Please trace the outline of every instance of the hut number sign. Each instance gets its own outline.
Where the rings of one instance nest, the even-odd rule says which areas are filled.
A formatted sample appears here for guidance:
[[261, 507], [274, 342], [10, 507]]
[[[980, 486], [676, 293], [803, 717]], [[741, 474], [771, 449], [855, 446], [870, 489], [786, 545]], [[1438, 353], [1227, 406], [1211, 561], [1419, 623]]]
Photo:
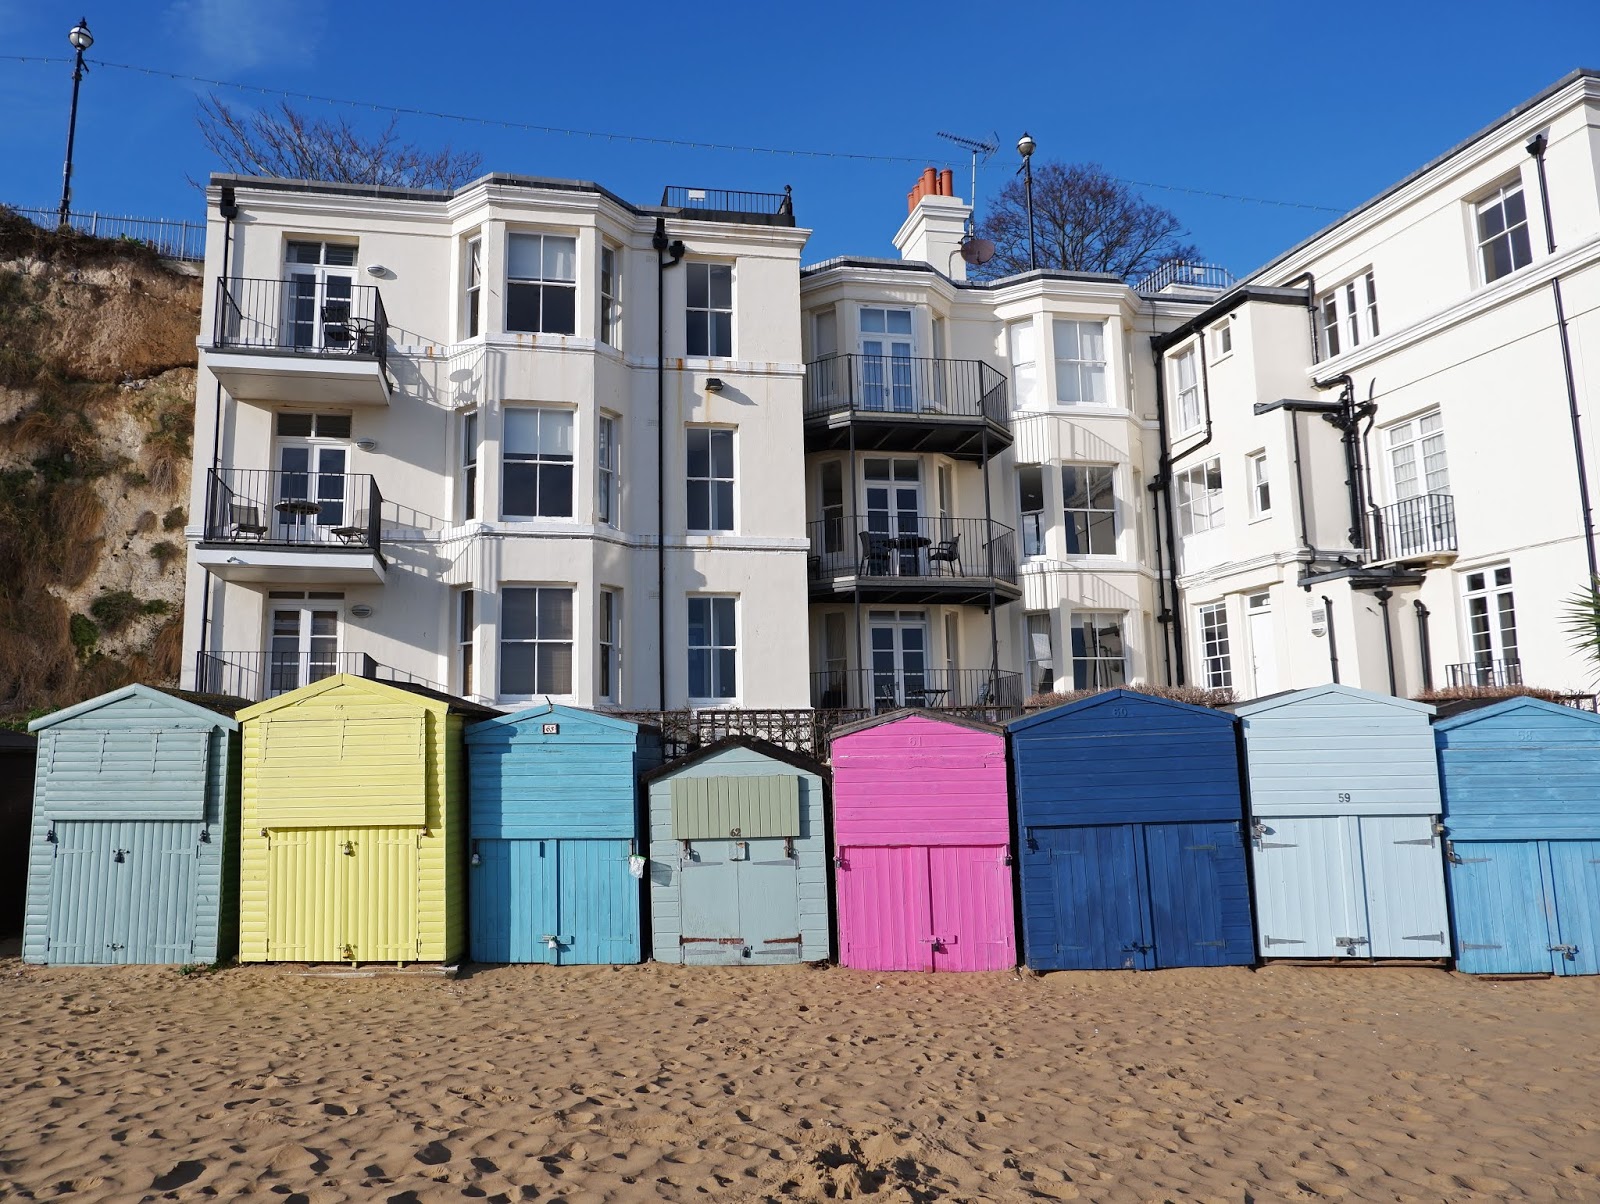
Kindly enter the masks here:
[[560, 730], [559, 723], [550, 722], [542, 723], [542, 734], [550, 736], [558, 735]]
[[1352, 802], [1352, 794], [1349, 792], [1337, 792], [1336, 799], [1339, 804], [1348, 804]]

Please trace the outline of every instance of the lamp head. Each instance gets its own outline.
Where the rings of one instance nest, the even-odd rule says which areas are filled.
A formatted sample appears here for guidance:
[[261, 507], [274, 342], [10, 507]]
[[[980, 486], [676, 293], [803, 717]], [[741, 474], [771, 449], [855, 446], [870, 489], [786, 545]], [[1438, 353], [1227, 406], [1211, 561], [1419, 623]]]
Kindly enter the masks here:
[[78, 23], [69, 33], [69, 42], [79, 52], [85, 51], [92, 46], [94, 39], [90, 32], [86, 18], [82, 18]]
[[1017, 148], [1023, 159], [1030, 159], [1036, 149], [1036, 144], [1034, 139], [1028, 133], [1024, 132], [1017, 144]]

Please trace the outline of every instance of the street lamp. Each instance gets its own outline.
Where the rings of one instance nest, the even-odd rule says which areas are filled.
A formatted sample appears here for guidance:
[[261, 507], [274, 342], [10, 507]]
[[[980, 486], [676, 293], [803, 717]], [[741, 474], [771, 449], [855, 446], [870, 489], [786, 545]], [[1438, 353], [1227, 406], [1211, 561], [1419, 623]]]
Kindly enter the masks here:
[[1025, 189], [1029, 236], [1030, 260], [1030, 269], [1037, 270], [1038, 266], [1036, 249], [1034, 225], [1031, 167], [1031, 159], [1037, 145], [1028, 133], [1024, 132], [1017, 144], [1017, 148], [1022, 158], [1022, 166], [1019, 170], [1025, 174]]
[[68, 225], [71, 190], [72, 165], [79, 89], [85, 69], [83, 56], [85, 51], [91, 47], [94, 41], [85, 17], [69, 32], [69, 41], [76, 53], [66, 159], [58, 225], [64, 227]]

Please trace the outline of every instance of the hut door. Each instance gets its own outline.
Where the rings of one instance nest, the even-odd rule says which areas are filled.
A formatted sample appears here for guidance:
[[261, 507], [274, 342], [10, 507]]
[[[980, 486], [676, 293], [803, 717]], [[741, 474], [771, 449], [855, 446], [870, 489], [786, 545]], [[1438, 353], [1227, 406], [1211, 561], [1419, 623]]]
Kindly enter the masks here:
[[1562, 943], [1552, 935], [1555, 928], [1546, 918], [1551, 909], [1542, 873], [1539, 843], [1531, 841], [1509, 842], [1456, 842], [1450, 873], [1458, 968], [1467, 973], [1507, 974], [1552, 972], [1556, 969], [1550, 945]]
[[56, 821], [47, 953], [50, 964], [182, 963], [192, 952], [198, 825], [156, 821]]
[[1553, 927], [1555, 939], [1551, 941], [1555, 972], [1564, 975], [1592, 975], [1600, 973], [1600, 841], [1549, 841], [1547, 847], [1550, 870], [1550, 892], [1555, 902]]
[[933, 969], [949, 971], [972, 971], [1010, 968], [1016, 964], [1011, 878], [1004, 847], [935, 847], [928, 850], [931, 905]]
[[680, 858], [680, 890], [682, 959], [685, 964], [734, 964], [743, 961], [742, 951], [747, 942], [740, 923], [741, 897], [735, 841], [724, 839], [692, 840], [688, 856]]
[[116, 872], [120, 867], [113, 861], [119, 824], [102, 822], [57, 821], [51, 826], [54, 833], [50, 907], [47, 931], [47, 959], [50, 964], [102, 964], [123, 960], [113, 955], [119, 938], [115, 935], [126, 904], [127, 877]]
[[1252, 961], [1252, 939], [1242, 833], [1238, 821], [1192, 822], [1144, 825], [1142, 831], [1146, 872], [1140, 879], [1149, 881], [1149, 913], [1157, 966], [1204, 966], [1242, 964]]
[[420, 835], [412, 829], [366, 828], [348, 830], [349, 851], [341, 853], [344, 867], [344, 944], [352, 961], [414, 962], [419, 956], [417, 925], [419, 881], [417, 858]]
[[1370, 943], [1360, 954], [1381, 958], [1448, 958], [1450, 950], [1443, 877], [1442, 840], [1434, 834], [1433, 816], [1406, 816], [1369, 816], [1345, 821], [1359, 824], [1361, 850], [1352, 863], [1362, 878]]
[[124, 917], [120, 938], [126, 949], [119, 961], [154, 964], [181, 964], [191, 960], [200, 825], [174, 822], [141, 822], [118, 825], [128, 830], [127, 851], [121, 863], [113, 861], [114, 869], [126, 880], [125, 901], [119, 910]]
[[932, 920], [927, 847], [841, 847], [837, 881], [841, 959], [846, 965], [873, 970], [929, 970], [934, 969]]
[[785, 841], [771, 838], [745, 841], [744, 854], [735, 864], [739, 895], [739, 919], [750, 961], [779, 963], [799, 961], [802, 952], [800, 939], [797, 860], [786, 853]]
[[345, 959], [345, 916], [350, 856], [344, 853], [345, 840], [354, 834], [340, 829], [271, 828], [267, 837], [266, 936], [266, 961], [331, 962]]
[[[639, 882], [628, 872], [629, 840], [577, 839], [544, 842], [556, 856], [556, 921], [554, 929], [541, 929], [533, 936], [555, 964], [605, 964], [637, 962], [639, 955]], [[557, 937], [557, 948], [550, 950], [547, 936]]]
[[1056, 941], [1051, 969], [1145, 969], [1154, 967], [1153, 947], [1140, 889], [1145, 877], [1140, 866], [1135, 828], [1131, 824], [1033, 829], [1027, 856], [1048, 859], [1053, 900]]
[[1365, 893], [1361, 875], [1359, 838], [1354, 817], [1323, 816], [1319, 817], [1258, 817], [1253, 843], [1253, 865], [1259, 921], [1261, 955], [1270, 958], [1327, 958], [1369, 955]]

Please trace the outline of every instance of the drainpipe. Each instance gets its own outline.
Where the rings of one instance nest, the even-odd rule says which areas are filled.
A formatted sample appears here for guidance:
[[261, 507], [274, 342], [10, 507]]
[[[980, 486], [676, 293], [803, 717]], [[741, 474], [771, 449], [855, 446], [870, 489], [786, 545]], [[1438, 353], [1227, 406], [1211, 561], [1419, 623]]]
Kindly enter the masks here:
[[1333, 684], [1339, 684], [1340, 679], [1335, 626], [1331, 598], [1322, 594], [1321, 599], [1324, 604], [1325, 619], [1327, 626], [1329, 658]]
[[1425, 692], [1431, 692], [1434, 687], [1431, 665], [1431, 641], [1429, 621], [1432, 612], [1419, 600], [1414, 600], [1413, 605], [1416, 616], [1423, 688]]
[[1310, 340], [1311, 362], [1314, 367], [1319, 361], [1319, 353], [1316, 320], [1316, 292], [1315, 277], [1309, 270], [1289, 280], [1283, 287], [1292, 288], [1303, 279], [1307, 284], [1307, 305]]
[[[995, 570], [993, 544], [994, 539], [989, 476], [989, 457], [987, 416], [985, 415], [981, 435], [980, 453], [982, 461], [980, 469], [982, 479], [985, 521], [987, 570], [989, 583], [988, 612], [991, 642], [991, 658], [989, 696], [994, 706], [999, 707], [998, 674], [998, 638], [996, 609]], [[980, 390], [982, 385], [982, 372], [980, 368], [978, 375]], [[980, 395], [980, 409], [983, 402]]]
[[1388, 605], [1393, 596], [1393, 592], [1385, 586], [1374, 591], [1373, 596], [1379, 602], [1384, 630], [1387, 667], [1389, 686], [1391, 696], [1398, 696], [1391, 618]]
[[[1579, 496], [1582, 513], [1590, 590], [1600, 588], [1600, 569], [1597, 565], [1594, 525], [1589, 489], [1581, 421], [1560, 277], [1556, 276], [1551, 282], [1559, 341], [1562, 356], [1578, 479]], [[1546, 174], [1545, 155], [1548, 139], [1542, 131], [1527, 143], [1525, 149], [1535, 158], [1547, 241], [1547, 253], [1554, 255], [1556, 248]]]
[[1195, 338], [1195, 351], [1199, 365], [1199, 380], [1204, 410], [1204, 434], [1199, 440], [1175, 455], [1168, 450], [1166, 429], [1164, 420], [1165, 406], [1161, 398], [1164, 375], [1163, 366], [1158, 356], [1158, 403], [1160, 407], [1160, 429], [1165, 470], [1163, 476], [1166, 491], [1173, 580], [1173, 604], [1170, 612], [1176, 647], [1175, 658], [1177, 663], [1178, 685], [1186, 685], [1186, 671], [1182, 647], [1181, 606], [1176, 579], [1179, 564], [1176, 550], [1171, 498], [1172, 470], [1176, 463], [1203, 449], [1212, 442], [1214, 431], [1206, 353], [1206, 332], [1200, 329]]
[[[230, 186], [222, 186], [218, 213], [225, 219], [225, 230], [222, 263], [222, 279], [227, 279], [231, 261], [232, 224], [238, 213], [234, 189]], [[212, 574], [209, 568], [203, 570], [202, 627], [199, 652], [203, 655], [209, 653], [212, 624], [211, 606]], [[220, 472], [220, 435], [223, 413], [223, 388], [217, 380], [215, 390], [212, 473]], [[202, 515], [202, 538], [209, 513], [210, 492], [214, 482], [215, 478], [207, 482], [206, 508]], [[200, 680], [200, 657], [197, 657], [195, 687], [199, 691], [203, 691], [207, 685]], [[217, 304], [222, 304], [219, 296]]]
[[1365, 508], [1359, 422], [1365, 413], [1359, 413], [1354, 403], [1354, 382], [1350, 374], [1342, 374], [1325, 381], [1313, 381], [1314, 387], [1324, 390], [1342, 383], [1338, 412], [1324, 414], [1324, 419], [1341, 432], [1346, 463], [1347, 477], [1346, 482], [1351, 521], [1349, 541], [1355, 549], [1365, 549]]
[[[1157, 564], [1158, 600], [1159, 611], [1156, 617], [1158, 624], [1164, 626], [1171, 621], [1171, 613], [1169, 605], [1161, 519], [1162, 507], [1158, 504], [1152, 507], [1154, 519], [1154, 539]], [[1163, 635], [1164, 670], [1165, 684], [1173, 685], [1173, 667], [1170, 641]], [[1146, 487], [1150, 495], [1158, 495], [1162, 489], [1158, 479], [1149, 483]]]
[[1301, 548], [1309, 552], [1313, 550], [1309, 535], [1306, 493], [1303, 480], [1300, 428], [1297, 410], [1290, 408], [1289, 413], [1291, 421], [1293, 455], [1300, 533]]
[[1169, 662], [1176, 670], [1176, 685], [1182, 686], [1186, 681], [1183, 632], [1177, 581], [1178, 562], [1172, 494], [1170, 445], [1165, 393], [1164, 357], [1156, 347], [1152, 337], [1152, 350], [1156, 379], [1156, 404], [1160, 453], [1157, 478], [1151, 485], [1152, 490], [1160, 490], [1167, 521], [1167, 557], [1170, 566], [1171, 594], [1164, 618], [1168, 628], [1170, 649]]
[[666, 506], [665, 489], [666, 459], [665, 387], [665, 347], [664, 276], [667, 269], [678, 264], [687, 250], [682, 239], [668, 241], [664, 217], [657, 216], [652, 245], [657, 253], [657, 373], [658, 465], [657, 499], [658, 515], [657, 564], [658, 600], [658, 710], [667, 710], [666, 574], [665, 569]]

